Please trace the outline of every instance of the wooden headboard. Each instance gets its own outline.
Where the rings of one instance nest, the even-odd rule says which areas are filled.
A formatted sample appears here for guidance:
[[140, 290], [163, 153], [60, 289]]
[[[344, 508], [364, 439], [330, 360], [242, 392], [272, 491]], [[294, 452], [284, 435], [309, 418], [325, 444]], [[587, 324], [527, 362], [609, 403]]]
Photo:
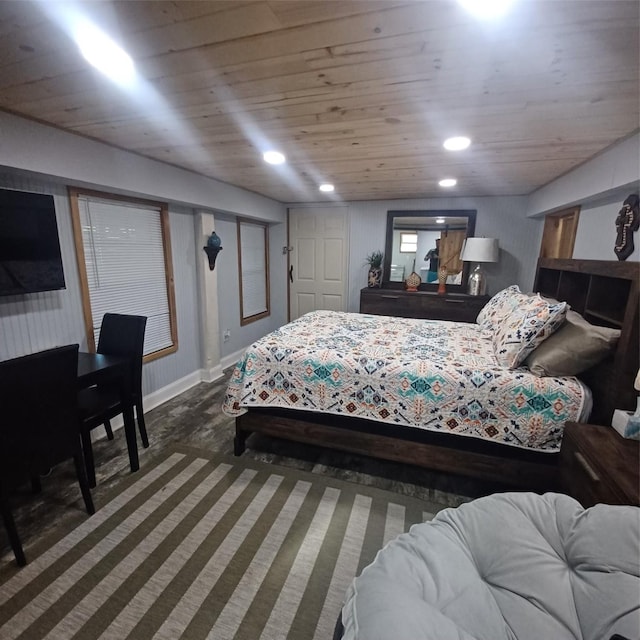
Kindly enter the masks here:
[[589, 422], [610, 426], [614, 408], [632, 410], [636, 407], [637, 392], [632, 387], [640, 365], [639, 316], [639, 296], [640, 264], [636, 262], [555, 259], [541, 258], [537, 266], [534, 290], [542, 294], [566, 302], [592, 324], [621, 329], [621, 336], [615, 351], [609, 358], [579, 376], [591, 389], [593, 396], [593, 410]]

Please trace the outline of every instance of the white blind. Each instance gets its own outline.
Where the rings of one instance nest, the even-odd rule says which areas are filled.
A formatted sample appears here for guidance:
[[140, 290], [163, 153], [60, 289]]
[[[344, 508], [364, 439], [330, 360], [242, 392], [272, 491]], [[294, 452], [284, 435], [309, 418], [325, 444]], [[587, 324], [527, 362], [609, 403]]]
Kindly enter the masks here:
[[260, 225], [243, 222], [240, 225], [240, 237], [242, 296], [242, 319], [268, 311], [266, 285], [267, 281], [266, 252], [266, 227]]
[[122, 202], [100, 200], [93, 197], [80, 195], [78, 201], [93, 324], [97, 344], [103, 315], [108, 312], [147, 316], [144, 350], [145, 355], [172, 346], [169, 304], [167, 290], [160, 208]]

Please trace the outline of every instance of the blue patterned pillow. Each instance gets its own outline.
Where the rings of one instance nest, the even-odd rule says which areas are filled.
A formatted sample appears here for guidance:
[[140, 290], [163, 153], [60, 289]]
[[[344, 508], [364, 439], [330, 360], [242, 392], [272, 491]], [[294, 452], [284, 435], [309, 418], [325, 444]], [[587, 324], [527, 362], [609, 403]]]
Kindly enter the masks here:
[[476, 321], [483, 329], [494, 332], [500, 326], [502, 319], [510, 314], [520, 301], [521, 297], [525, 295], [521, 293], [518, 285], [511, 285], [494, 295], [481, 310], [477, 317]]
[[551, 303], [543, 299], [538, 295], [524, 296], [518, 307], [507, 316], [502, 318], [493, 335], [493, 342], [494, 352], [499, 363], [503, 366], [513, 369], [518, 367], [534, 349], [557, 330], [565, 321], [568, 305], [564, 302], [557, 302]]

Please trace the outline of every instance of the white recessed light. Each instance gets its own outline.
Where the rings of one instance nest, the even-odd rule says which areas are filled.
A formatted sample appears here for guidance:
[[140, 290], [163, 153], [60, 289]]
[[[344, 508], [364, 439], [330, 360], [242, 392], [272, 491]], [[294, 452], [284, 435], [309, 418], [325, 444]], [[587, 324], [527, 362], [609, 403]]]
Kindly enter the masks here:
[[457, 184], [457, 180], [453, 178], [448, 178], [440, 180], [438, 184], [442, 187], [452, 187], [456, 185]]
[[445, 223], [445, 219], [443, 218], [437, 218], [436, 221], [436, 223], [440, 224], [444, 224]]
[[458, 0], [461, 5], [468, 11], [478, 18], [483, 19], [495, 19], [500, 17], [506, 13], [513, 1], [514, 0]]
[[468, 148], [471, 142], [469, 138], [461, 136], [457, 136], [446, 139], [443, 144], [444, 148], [448, 150], [453, 151], [463, 150]]
[[115, 82], [123, 85], [130, 84], [135, 77], [135, 68], [131, 57], [103, 32], [91, 24], [85, 23], [75, 32], [75, 39], [82, 54], [88, 62]]
[[263, 157], [264, 161], [270, 164], [276, 165], [283, 164], [286, 160], [285, 155], [277, 151], [271, 150], [264, 152]]
[[328, 183], [324, 183], [319, 186], [319, 190], [322, 192], [333, 192], [335, 188], [333, 184]]

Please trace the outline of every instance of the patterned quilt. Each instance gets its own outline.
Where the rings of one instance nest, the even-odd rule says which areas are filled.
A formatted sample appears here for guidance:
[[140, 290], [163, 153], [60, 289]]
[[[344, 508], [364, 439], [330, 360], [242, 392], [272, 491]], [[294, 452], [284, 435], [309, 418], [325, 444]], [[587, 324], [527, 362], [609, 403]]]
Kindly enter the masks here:
[[526, 369], [509, 370], [499, 365], [494, 355], [490, 334], [474, 324], [409, 319], [327, 311], [316, 311], [305, 315], [262, 338], [250, 346], [235, 368], [229, 383], [222, 411], [236, 417], [252, 407], [275, 407], [358, 417], [393, 424], [479, 438], [518, 447], [553, 452], [558, 451], [564, 422], [579, 419], [589, 392], [576, 377], [554, 378], [534, 376]]

